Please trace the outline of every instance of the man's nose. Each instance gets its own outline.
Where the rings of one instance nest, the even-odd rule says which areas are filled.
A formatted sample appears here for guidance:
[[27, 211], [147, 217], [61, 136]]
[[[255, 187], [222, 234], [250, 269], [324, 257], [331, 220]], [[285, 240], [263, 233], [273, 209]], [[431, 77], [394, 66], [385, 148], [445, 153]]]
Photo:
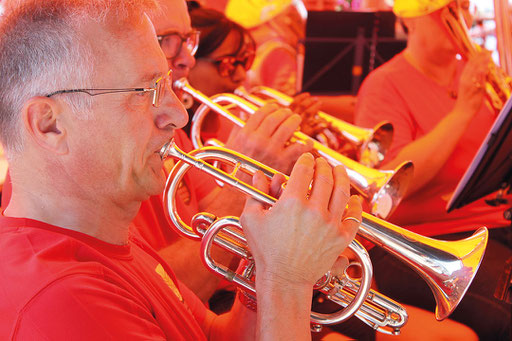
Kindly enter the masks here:
[[173, 64], [169, 66], [173, 69], [190, 69], [194, 67], [196, 61], [191, 51], [185, 44], [181, 49], [179, 54], [170, 60], [171, 64]]
[[183, 105], [176, 95], [172, 89], [172, 85], [168, 83], [165, 87], [161, 104], [156, 110], [155, 121], [156, 126], [160, 129], [168, 129], [170, 128], [175, 129], [184, 127], [188, 121], [188, 114]]

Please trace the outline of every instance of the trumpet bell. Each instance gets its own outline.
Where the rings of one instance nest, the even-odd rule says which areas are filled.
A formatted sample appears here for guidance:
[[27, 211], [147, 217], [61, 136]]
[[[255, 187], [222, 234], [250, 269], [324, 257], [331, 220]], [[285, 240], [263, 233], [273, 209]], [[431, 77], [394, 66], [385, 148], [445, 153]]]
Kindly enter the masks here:
[[[386, 154], [390, 147], [392, 142], [394, 130], [393, 125], [389, 122], [385, 121], [379, 123], [372, 129], [366, 129], [363, 131], [368, 132], [368, 136], [365, 138], [359, 138], [359, 140], [363, 142], [358, 149], [359, 150], [358, 159], [361, 164], [370, 167], [377, 167], [382, 164]], [[338, 126], [338, 129], [344, 129], [345, 135], [346, 137], [350, 132], [350, 128], [342, 128], [342, 126]], [[337, 127], [337, 124], [333, 122], [333, 126]]]
[[437, 304], [436, 309], [436, 319], [442, 320], [451, 314], [460, 302], [472, 282], [483, 259], [488, 239], [488, 230], [484, 227], [479, 228], [473, 235], [468, 238], [456, 241], [449, 241], [437, 240], [414, 233], [372, 216], [363, 212], [363, 221], [358, 232], [361, 236], [384, 249], [409, 265], [426, 281], [434, 295]]
[[368, 185], [361, 185], [360, 188], [369, 198], [370, 212], [377, 217], [385, 219], [391, 215], [398, 206], [405, 194], [412, 178], [414, 169], [412, 162], [406, 161], [401, 164], [394, 170], [376, 170], [377, 177], [370, 180], [370, 176], [366, 180]]
[[422, 267], [425, 272], [425, 277], [430, 278], [435, 278], [435, 281], [427, 281], [434, 295], [437, 304], [435, 314], [437, 320], [442, 320], [446, 318], [455, 310], [471, 284], [484, 256], [488, 238], [488, 230], [484, 228], [480, 228], [471, 236], [455, 243], [447, 241], [437, 241], [436, 243], [440, 249], [445, 250], [446, 257], [443, 263], [444, 267], [430, 268]]

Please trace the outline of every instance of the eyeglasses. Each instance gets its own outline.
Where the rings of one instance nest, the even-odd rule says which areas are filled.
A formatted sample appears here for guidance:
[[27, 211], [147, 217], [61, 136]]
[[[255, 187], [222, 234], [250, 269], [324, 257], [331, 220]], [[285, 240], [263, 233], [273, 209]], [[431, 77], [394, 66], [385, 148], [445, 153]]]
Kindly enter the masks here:
[[245, 51], [243, 54], [235, 56], [223, 56], [215, 58], [200, 58], [203, 60], [209, 61], [216, 64], [220, 76], [225, 77], [229, 77], [233, 76], [235, 72], [238, 65], [241, 65], [246, 71], [249, 70], [253, 63], [255, 56], [255, 52], [251, 50], [249, 51]]
[[106, 88], [92, 89], [76, 89], [62, 90], [56, 91], [45, 96], [47, 97], [51, 97], [58, 94], [73, 93], [83, 93], [87, 94], [91, 96], [95, 96], [105, 94], [117, 93], [136, 92], [153, 92], [152, 105], [155, 107], [159, 107], [164, 96], [163, 94], [166, 88], [172, 91], [172, 70], [169, 70], [166, 74], [159, 78], [155, 82], [155, 87], [151, 88], [130, 88], [110, 89]]
[[191, 55], [194, 55], [198, 49], [200, 32], [196, 30], [192, 30], [192, 31], [184, 35], [178, 32], [173, 32], [166, 34], [162, 35], [158, 35], [157, 38], [164, 53], [168, 59], [174, 58], [180, 54], [183, 45], [185, 45]]

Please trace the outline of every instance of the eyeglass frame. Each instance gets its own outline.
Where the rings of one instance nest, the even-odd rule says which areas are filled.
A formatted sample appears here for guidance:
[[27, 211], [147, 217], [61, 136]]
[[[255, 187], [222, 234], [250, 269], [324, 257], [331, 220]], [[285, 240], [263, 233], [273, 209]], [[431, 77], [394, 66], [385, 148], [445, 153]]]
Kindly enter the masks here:
[[[245, 71], [248, 71], [252, 66], [254, 62], [255, 55], [254, 51], [249, 52], [247, 49], [243, 54], [231, 55], [226, 55], [213, 58], [204, 57], [198, 58], [198, 59], [210, 62], [216, 64], [217, 71], [221, 77], [232, 77], [236, 71], [237, 65], [242, 65]], [[232, 70], [228, 72], [228, 75], [223, 75], [220, 69], [220, 65], [222, 64], [223, 60], [229, 58], [234, 58], [236, 63], [229, 63], [234, 66]], [[241, 55], [248, 59], [251, 54], [252, 56], [251, 61], [248, 66], [241, 62]]]
[[172, 59], [179, 55], [183, 46], [191, 37], [195, 37], [195, 44], [192, 49], [188, 49], [190, 53], [193, 57], [197, 51], [199, 46], [200, 36], [200, 31], [193, 29], [184, 35], [177, 31], [168, 33], [161, 35], [157, 35], [157, 40], [162, 48], [162, 43], [165, 38], [171, 36], [176, 36], [180, 38], [181, 42], [176, 52], [173, 56], [167, 58]]
[[[153, 91], [152, 105], [156, 108], [160, 107], [162, 95], [162, 91], [165, 87], [165, 79], [169, 79], [169, 89], [172, 90], [172, 68], [167, 73], [160, 77], [155, 81], [155, 87], [153, 88], [99, 88], [73, 89], [59, 90], [44, 96], [49, 98], [55, 95], [69, 93], [83, 93], [87, 94], [92, 97], [99, 95], [116, 93], [139, 92], [149, 92]], [[164, 82], [160, 88], [159, 85], [163, 79]], [[101, 91], [98, 93], [91, 93], [91, 91]]]

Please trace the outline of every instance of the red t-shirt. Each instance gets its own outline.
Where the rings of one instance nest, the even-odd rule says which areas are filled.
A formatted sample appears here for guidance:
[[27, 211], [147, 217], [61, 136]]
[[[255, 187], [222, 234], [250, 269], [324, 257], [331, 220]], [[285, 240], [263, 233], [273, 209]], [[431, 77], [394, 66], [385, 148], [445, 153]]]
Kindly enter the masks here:
[[[407, 62], [403, 55], [399, 54], [369, 75], [365, 80], [359, 92], [355, 118], [356, 126], [371, 127], [384, 120], [390, 120], [394, 126], [394, 137], [392, 146], [386, 157], [387, 161], [393, 159], [403, 147], [431, 131], [447, 113], [453, 109], [456, 99], [451, 96], [449, 91], [424, 75]], [[433, 180], [420, 190], [403, 201], [389, 220], [394, 223], [425, 235], [435, 235], [472, 230], [484, 225], [490, 228], [506, 226], [508, 222], [503, 218], [504, 207], [494, 207], [487, 205], [483, 199], [446, 214], [446, 205], [452, 194], [495, 120], [495, 114], [483, 104], [480, 112], [476, 114], [448, 160]], [[458, 80], [464, 65], [462, 61], [458, 64], [458, 73], [452, 89], [458, 89]]]
[[150, 246], [134, 233], [130, 236], [128, 245], [113, 245], [78, 232], [54, 226], [30, 219], [12, 218], [0, 216], [0, 271], [2, 282], [0, 289], [0, 339], [41, 340], [201, 340], [205, 338], [200, 326], [206, 318], [206, 308], [185, 286], [177, 282], [169, 267]]

